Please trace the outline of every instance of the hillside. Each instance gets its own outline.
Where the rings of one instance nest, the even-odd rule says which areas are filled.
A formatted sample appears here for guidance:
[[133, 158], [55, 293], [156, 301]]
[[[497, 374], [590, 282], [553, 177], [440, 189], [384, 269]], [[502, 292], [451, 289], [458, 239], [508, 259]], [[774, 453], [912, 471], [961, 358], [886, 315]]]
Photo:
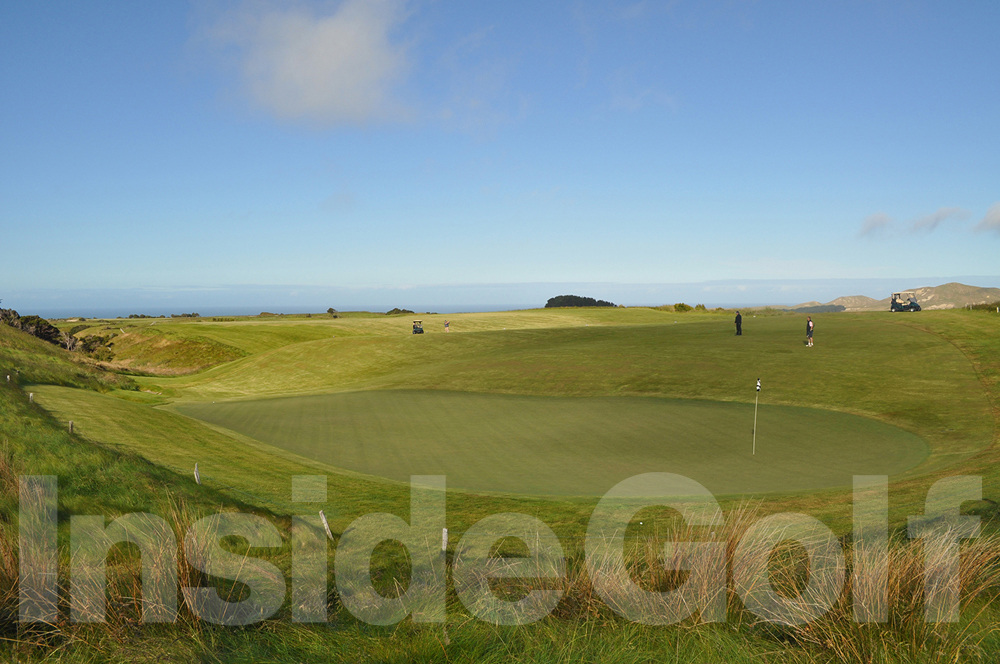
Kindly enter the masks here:
[[[873, 309], [881, 309], [880, 301], [873, 298], [861, 295], [855, 296], [845, 296], [834, 299], [828, 304], [844, 306], [847, 311], [857, 311]], [[887, 303], [884, 309], [889, 309]], [[888, 298], [884, 301], [888, 303]]]
[[[913, 292], [922, 308], [926, 310], [961, 308], [971, 304], [977, 304], [1000, 301], [1000, 288], [982, 288], [953, 282], [934, 287], [904, 288], [897, 292]], [[840, 297], [827, 304], [844, 306], [847, 311], [888, 311], [890, 306], [890, 297], [878, 300], [861, 295]]]

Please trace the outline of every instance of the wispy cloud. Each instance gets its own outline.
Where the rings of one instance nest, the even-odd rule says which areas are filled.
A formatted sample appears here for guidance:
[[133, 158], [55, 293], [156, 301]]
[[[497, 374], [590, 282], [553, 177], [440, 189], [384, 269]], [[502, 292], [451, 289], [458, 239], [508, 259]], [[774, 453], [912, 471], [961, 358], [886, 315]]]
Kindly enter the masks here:
[[532, 100], [513, 86], [522, 55], [519, 49], [502, 49], [494, 26], [488, 26], [463, 36], [444, 49], [437, 63], [440, 68], [440, 77], [447, 91], [438, 118], [449, 126], [475, 134], [489, 134], [502, 125], [523, 120], [529, 112]]
[[971, 216], [970, 212], [961, 208], [953, 207], [941, 207], [933, 213], [919, 218], [913, 221], [910, 228], [911, 232], [930, 232], [935, 230], [938, 226], [944, 222], [952, 220], [962, 220], [967, 219]]
[[1000, 233], [1000, 201], [991, 206], [984, 217], [976, 226], [974, 230], [978, 232], [989, 231]]
[[303, 120], [325, 124], [357, 124], [398, 118], [404, 115], [402, 106], [392, 97], [392, 86], [407, 69], [406, 48], [392, 39], [392, 31], [404, 18], [403, 0], [346, 0], [330, 14], [322, 15], [304, 7], [247, 2], [223, 16], [203, 33], [208, 42], [228, 55], [233, 55], [245, 92], [256, 104], [280, 119]]
[[[912, 234], [931, 233], [945, 223], [965, 220], [972, 216], [970, 212], [962, 208], [956, 207], [942, 207], [934, 212], [915, 219], [905, 224], [900, 224], [887, 214], [880, 211], [866, 217], [858, 233], [858, 237], [875, 237], [887, 233], [898, 234]], [[990, 217], [988, 212], [987, 218], [979, 226], [984, 226]]]
[[642, 86], [638, 83], [636, 70], [623, 68], [616, 71], [613, 75], [610, 82], [611, 97], [610, 106], [611, 110], [634, 112], [649, 106], [660, 106], [670, 108], [677, 108], [677, 99], [651, 86]]
[[872, 236], [880, 233], [886, 230], [892, 223], [892, 218], [884, 212], [878, 212], [868, 216], [865, 220], [859, 233], [859, 236]]

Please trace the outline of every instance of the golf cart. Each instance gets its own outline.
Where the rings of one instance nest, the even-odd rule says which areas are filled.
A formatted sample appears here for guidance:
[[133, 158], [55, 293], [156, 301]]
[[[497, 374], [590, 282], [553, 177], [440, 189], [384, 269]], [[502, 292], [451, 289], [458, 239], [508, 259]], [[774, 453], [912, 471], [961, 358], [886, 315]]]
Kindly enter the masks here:
[[[890, 312], [918, 312], [922, 309], [917, 302], [913, 293], [892, 293]], [[906, 298], [904, 302], [904, 297]]]
[[413, 320], [412, 334], [423, 334], [424, 332], [422, 325], [422, 320]]

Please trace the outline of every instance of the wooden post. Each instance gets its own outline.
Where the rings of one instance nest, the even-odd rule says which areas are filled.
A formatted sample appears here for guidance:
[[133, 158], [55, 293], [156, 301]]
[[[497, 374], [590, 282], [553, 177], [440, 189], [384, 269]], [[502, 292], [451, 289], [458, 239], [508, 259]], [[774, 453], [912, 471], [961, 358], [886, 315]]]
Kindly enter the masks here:
[[73, 433], [74, 425], [73, 421], [69, 421], [68, 430], [69, 428], [69, 433], [71, 434]]
[[198, 467], [198, 463], [196, 462], [194, 471], [194, 475], [197, 485], [201, 485], [200, 475], [199, 472]]
[[29, 403], [33, 403], [33, 393], [30, 393], [29, 391]]
[[443, 527], [442, 536], [442, 540], [441, 551], [443, 555], [446, 554], [448, 543], [448, 529]]

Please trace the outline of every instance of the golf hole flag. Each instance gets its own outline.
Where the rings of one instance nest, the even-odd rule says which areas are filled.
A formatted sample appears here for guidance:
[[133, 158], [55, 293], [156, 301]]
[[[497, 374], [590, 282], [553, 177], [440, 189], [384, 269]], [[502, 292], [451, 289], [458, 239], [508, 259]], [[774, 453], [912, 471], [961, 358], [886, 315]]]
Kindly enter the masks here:
[[757, 420], [757, 406], [759, 395], [760, 390], [761, 392], [761, 382], [758, 377], [756, 384], [756, 392], [759, 393], [755, 395], [755, 403], [754, 420], [754, 424], [752, 432], [753, 439], [752, 446], [752, 455], [755, 455], [756, 422]]

